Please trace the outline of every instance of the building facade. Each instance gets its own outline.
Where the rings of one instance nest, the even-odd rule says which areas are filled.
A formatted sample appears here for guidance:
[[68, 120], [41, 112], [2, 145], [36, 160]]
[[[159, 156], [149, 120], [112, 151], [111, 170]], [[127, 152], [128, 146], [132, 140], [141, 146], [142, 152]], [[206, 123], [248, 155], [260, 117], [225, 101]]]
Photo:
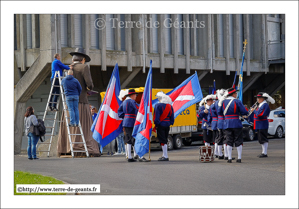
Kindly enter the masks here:
[[[246, 38], [248, 41], [243, 68], [244, 74], [243, 80], [244, 104], [252, 105], [254, 101], [253, 96], [259, 91], [265, 91], [279, 99], [280, 105], [284, 106], [285, 64], [284, 53], [285, 23], [285, 15], [275, 14], [151, 14], [88, 14], [84, 15], [78, 14], [17, 14], [15, 18], [14, 33], [15, 64], [15, 154], [20, 152], [23, 133], [23, 115], [27, 106], [34, 106], [38, 115], [42, 116], [45, 108], [50, 89], [51, 62], [53, 61], [55, 52], [61, 54], [61, 61], [65, 64], [71, 64], [71, 57], [68, 53], [74, 51], [78, 47], [83, 47], [91, 58], [90, 67], [96, 91], [105, 91], [115, 64], [118, 63], [120, 70], [120, 78], [122, 88], [143, 86], [145, 82], [150, 60], [153, 60], [153, 88], [173, 88], [196, 71], [199, 77], [201, 87], [205, 96], [215, 80], [217, 88], [231, 88], [234, 79], [235, 71], [240, 71], [242, 62], [243, 43]], [[90, 103], [96, 107], [100, 106], [101, 98], [97, 95], [89, 98]]]

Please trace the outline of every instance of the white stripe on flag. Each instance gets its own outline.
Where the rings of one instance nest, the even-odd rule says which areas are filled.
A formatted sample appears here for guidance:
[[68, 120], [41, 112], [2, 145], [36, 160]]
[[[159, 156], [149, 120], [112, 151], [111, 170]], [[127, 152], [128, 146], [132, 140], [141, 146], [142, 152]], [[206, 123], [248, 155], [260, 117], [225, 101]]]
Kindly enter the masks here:
[[105, 104], [104, 106], [103, 104], [101, 111], [103, 111], [109, 114], [110, 117], [116, 120], [122, 120], [122, 119], [118, 117], [118, 113], [114, 112], [109, 106]]
[[182, 95], [184, 96], [179, 96], [174, 100], [177, 101], [191, 100], [195, 99], [195, 97], [191, 95]]

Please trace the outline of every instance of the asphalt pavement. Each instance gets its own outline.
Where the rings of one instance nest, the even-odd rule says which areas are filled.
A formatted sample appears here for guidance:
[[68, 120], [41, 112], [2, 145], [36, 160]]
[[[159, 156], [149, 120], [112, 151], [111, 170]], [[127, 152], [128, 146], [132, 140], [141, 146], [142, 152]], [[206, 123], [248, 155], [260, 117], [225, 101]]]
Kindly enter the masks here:
[[[61, 158], [53, 157], [36, 160], [28, 160], [26, 155], [16, 155], [14, 159], [14, 166], [15, 170], [26, 171], [54, 177], [71, 184], [101, 184], [101, 195], [142, 195], [146, 194], [151, 195], [285, 195], [285, 138], [281, 139], [270, 139], [269, 143], [268, 158], [258, 158], [257, 155], [261, 153], [261, 145], [256, 141], [248, 142], [244, 142], [242, 157], [242, 163], [236, 163], [235, 160], [230, 164], [223, 160], [216, 160], [210, 163], [201, 163], [199, 160], [199, 145], [184, 146], [182, 149], [169, 151], [168, 153], [170, 161], [161, 162], [156, 160], [162, 155], [162, 150], [151, 150], [151, 162], [138, 162], [128, 163], [123, 156], [110, 156], [106, 155], [96, 158]], [[237, 157], [237, 150], [233, 149], [233, 157]], [[144, 157], [148, 158], [148, 154]]]

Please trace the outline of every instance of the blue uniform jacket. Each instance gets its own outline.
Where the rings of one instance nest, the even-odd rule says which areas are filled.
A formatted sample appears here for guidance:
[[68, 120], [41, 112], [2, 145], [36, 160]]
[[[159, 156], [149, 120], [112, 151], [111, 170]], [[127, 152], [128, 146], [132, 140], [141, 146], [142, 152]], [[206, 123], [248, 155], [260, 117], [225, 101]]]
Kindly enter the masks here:
[[212, 119], [211, 126], [212, 130], [217, 130], [218, 116], [217, 112], [218, 106], [218, 99], [216, 102], [212, 104], [209, 110], [210, 114], [209, 115], [211, 121]]
[[119, 118], [123, 118], [123, 127], [134, 127], [135, 122], [138, 110], [137, 108], [138, 106], [136, 102], [132, 99], [127, 99], [123, 101], [118, 110], [118, 114]]
[[[202, 129], [207, 129], [207, 126], [211, 126], [211, 117], [209, 116], [210, 114], [210, 110], [208, 113], [204, 113], [205, 108], [204, 105], [200, 107], [198, 114], [200, 119], [202, 119]], [[204, 126], [205, 122], [208, 125]]]
[[254, 129], [258, 130], [259, 129], [268, 129], [269, 125], [269, 123], [267, 117], [268, 117], [270, 113], [270, 109], [268, 104], [266, 103], [264, 103], [259, 109], [259, 107], [255, 110], [254, 110], [252, 114], [254, 114]]
[[[51, 79], [53, 79], [56, 71], [59, 71], [60, 72], [60, 76], [63, 76], [63, 71], [64, 69], [69, 70], [70, 68], [66, 65], [65, 65], [59, 60], [55, 59], [52, 63], [52, 72]], [[57, 75], [56, 77], [58, 77]]]
[[164, 120], [160, 121], [160, 117], [163, 113], [167, 104], [163, 103], [158, 103], [155, 105], [154, 112], [155, 118], [154, 122], [156, 126], [160, 125], [166, 127], [168, 127], [174, 124], [174, 111], [172, 105], [171, 108], [171, 112], [170, 110], [167, 116]]
[[217, 115], [218, 119], [217, 126], [218, 129], [223, 129], [224, 125], [224, 118], [223, 113], [221, 113], [219, 112], [219, 108], [222, 108], [218, 106], [219, 100], [218, 100], [213, 104], [215, 104], [215, 108], [217, 111]]
[[[225, 116], [224, 115], [224, 120], [223, 129], [234, 128], [243, 128], [241, 120], [239, 118], [240, 115], [248, 115], [248, 112], [245, 108], [241, 101], [237, 99], [234, 99], [232, 103], [230, 105]], [[221, 107], [219, 107], [218, 112], [219, 115], [223, 115], [223, 113], [224, 111], [231, 99], [225, 99], [223, 102]]]

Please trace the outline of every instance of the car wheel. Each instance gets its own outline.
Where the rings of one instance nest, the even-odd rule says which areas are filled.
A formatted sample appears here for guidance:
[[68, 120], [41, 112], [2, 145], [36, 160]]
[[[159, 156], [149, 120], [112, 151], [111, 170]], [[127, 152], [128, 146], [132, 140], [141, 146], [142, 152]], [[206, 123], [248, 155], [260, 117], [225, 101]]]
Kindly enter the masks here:
[[174, 149], [180, 149], [182, 146], [182, 137], [179, 135], [175, 135], [174, 138], [173, 142], [174, 140]]
[[283, 134], [283, 130], [281, 126], [278, 126], [276, 130], [275, 137], [276, 138], [282, 138]]
[[168, 139], [168, 140], [167, 144], [168, 150], [173, 150], [174, 145], [173, 140], [173, 139], [169, 134]]
[[183, 140], [183, 144], [186, 146], [190, 146], [192, 144], [192, 140], [189, 138], [185, 138], [187, 139]]
[[253, 141], [255, 137], [255, 135], [253, 129], [250, 127], [247, 128], [246, 136], [246, 140], [251, 141]]

